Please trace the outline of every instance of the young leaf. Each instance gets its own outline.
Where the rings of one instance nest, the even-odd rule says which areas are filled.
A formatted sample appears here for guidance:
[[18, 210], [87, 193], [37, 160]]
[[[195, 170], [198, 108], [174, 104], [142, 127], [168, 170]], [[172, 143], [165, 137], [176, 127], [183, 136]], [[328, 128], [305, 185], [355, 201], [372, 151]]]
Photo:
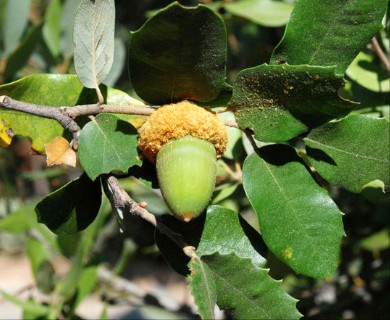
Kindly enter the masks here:
[[292, 13], [283, 38], [274, 51], [270, 63], [277, 64], [286, 62], [291, 65], [299, 65], [303, 64], [327, 66], [336, 66], [337, 74], [343, 74], [362, 48], [366, 45], [379, 29], [386, 10], [387, 0], [362, 0], [358, 1], [350, 0], [341, 1], [337, 0], [301, 0], [296, 4]]
[[61, 51], [61, 45], [60, 41], [61, 37], [60, 30], [60, 22], [62, 11], [62, 3], [58, 0], [51, 0], [44, 17], [43, 37], [48, 48], [52, 56], [56, 58], [60, 55]]
[[221, 309], [231, 311], [235, 319], [299, 319], [301, 315], [295, 307], [297, 300], [288, 295], [282, 288], [281, 281], [274, 280], [268, 274], [268, 270], [261, 268], [253, 264], [250, 260], [240, 258], [233, 254], [227, 255], [217, 254], [203, 256], [200, 258], [193, 258], [190, 264], [191, 272], [189, 278], [191, 282], [191, 288], [196, 302], [200, 307], [200, 315], [208, 320], [212, 310], [211, 304], [215, 301]]
[[75, 45], [74, 60], [76, 72], [84, 86], [88, 88], [93, 88], [97, 90], [99, 97], [99, 101], [103, 102], [99, 87], [99, 84], [105, 79], [111, 68], [114, 55], [114, 38], [115, 16], [115, 5], [114, 0], [82, 0], [76, 14], [74, 26], [74, 41]]
[[168, 103], [185, 99], [190, 99], [200, 101], [210, 101], [217, 97], [224, 86], [225, 78], [226, 52], [226, 31], [223, 21], [217, 14], [207, 7], [202, 5], [195, 7], [186, 7], [173, 3], [149, 19], [142, 28], [132, 34], [129, 52], [129, 69], [133, 86], [139, 96], [150, 103], [159, 104]]
[[340, 98], [338, 94], [338, 89], [343, 86], [344, 82], [340, 76], [335, 75], [335, 67], [301, 66], [293, 66], [285, 65], [277, 66], [264, 64], [259, 66], [241, 71], [238, 75], [234, 84], [233, 96], [228, 107], [235, 113], [239, 126], [244, 129], [248, 128], [254, 131], [255, 138], [261, 141], [272, 142], [281, 142], [286, 141], [306, 131], [310, 128], [317, 126], [337, 117], [345, 115], [352, 110], [353, 104]]
[[390, 171], [389, 167], [390, 147], [390, 142], [389, 123], [384, 119], [378, 119], [361, 115], [351, 115], [339, 121], [326, 124], [311, 131], [309, 135], [304, 139], [307, 146], [306, 151], [311, 163], [324, 179], [325, 178], [329, 183], [341, 186], [353, 192], [360, 192], [366, 184], [373, 180], [381, 180], [385, 185], [386, 190], [390, 188]]
[[81, 165], [92, 180], [95, 180], [99, 175], [113, 171], [127, 172], [130, 167], [141, 163], [138, 157], [137, 148], [137, 131], [131, 124], [122, 120], [111, 114], [100, 114], [93, 120], [84, 126], [80, 135], [78, 152]]
[[341, 213], [326, 191], [317, 184], [292, 148], [282, 145], [273, 145], [261, 148], [257, 153], [253, 153], [245, 160], [243, 170], [243, 184], [248, 197], [258, 216], [261, 234], [269, 249], [280, 259], [299, 273], [318, 278], [327, 277], [333, 274], [338, 264], [341, 238], [344, 233]]
[[35, 209], [39, 223], [44, 223], [52, 232], [59, 234], [68, 234], [77, 232], [86, 228], [95, 220], [101, 204], [101, 194], [100, 181], [91, 181], [85, 173], [82, 176], [52, 193], [38, 203]]
[[28, 23], [28, 17], [30, 6], [30, 0], [8, 0], [7, 2], [3, 20], [2, 31], [4, 46], [4, 54], [6, 55], [13, 51], [16, 45], [20, 39], [23, 34]]
[[[186, 242], [196, 247], [198, 255], [209, 255], [218, 252], [225, 254], [233, 253], [241, 258], [250, 259], [255, 265], [264, 266], [266, 261], [263, 256], [266, 254], [266, 249], [261, 237], [243, 218], [234, 211], [218, 206], [210, 206], [206, 214], [189, 223], [181, 222], [174, 218], [166, 217], [164, 221], [171, 229], [181, 233]], [[188, 273], [187, 265], [189, 261], [188, 257], [183, 254], [182, 250], [178, 247], [166, 236], [156, 231], [156, 241], [159, 248], [172, 267], [179, 273], [185, 275]]]

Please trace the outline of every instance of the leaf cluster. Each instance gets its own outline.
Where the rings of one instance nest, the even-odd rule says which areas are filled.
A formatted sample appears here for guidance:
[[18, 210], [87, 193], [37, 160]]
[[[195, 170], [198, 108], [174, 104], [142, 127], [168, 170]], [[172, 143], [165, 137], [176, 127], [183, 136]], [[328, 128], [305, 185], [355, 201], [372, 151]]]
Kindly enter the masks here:
[[[209, 5], [185, 6], [176, 2], [152, 14], [142, 27], [130, 34], [128, 65], [133, 90], [139, 101], [122, 91], [103, 85], [115, 60], [115, 2], [110, 0], [83, 1], [76, 11], [72, 0], [63, 5], [58, 1], [51, 1], [43, 22], [32, 29], [36, 37], [42, 36], [53, 59], [69, 63], [71, 56], [58, 41], [60, 11], [68, 8], [74, 15], [74, 66], [76, 75], [33, 75], [0, 86], [0, 94], [19, 101], [53, 107], [87, 106], [97, 102], [103, 108], [87, 117], [76, 117], [80, 130], [69, 144], [69, 149], [76, 149], [79, 162], [85, 173], [40, 201], [35, 208], [39, 221], [59, 235], [76, 233], [89, 227], [97, 217], [102, 198], [101, 186], [113, 207], [113, 212], [123, 230], [123, 214], [129, 211], [141, 216], [156, 227], [156, 243], [169, 264], [178, 272], [187, 276], [201, 317], [205, 319], [214, 318], [214, 304], [239, 319], [300, 318], [295, 299], [284, 291], [280, 282], [270, 277], [266, 261], [268, 251], [296, 273], [315, 278], [332, 277], [339, 263], [340, 245], [345, 234], [342, 211], [331, 196], [331, 187], [340, 187], [355, 193], [364, 193], [375, 188], [388, 195], [390, 183], [389, 160], [389, 125], [382, 99], [389, 90], [380, 78], [377, 87], [362, 80], [361, 73], [381, 77], [384, 72], [363, 67], [365, 62], [373, 63], [373, 58], [360, 51], [380, 30], [387, 2], [383, 0], [339, 1], [300, 0], [295, 6], [279, 1], [261, 1], [247, 0]], [[141, 180], [148, 196], [156, 186], [154, 170], [137, 151], [137, 129], [145, 118], [129, 114], [109, 114], [104, 112], [104, 105], [150, 104], [156, 106], [190, 99], [220, 112], [237, 123], [236, 128], [229, 128], [230, 145], [224, 158], [219, 161], [217, 187], [212, 203], [202, 217], [191, 223], [182, 223], [170, 217], [145, 215], [142, 206], [118, 203], [118, 195], [107, 182], [107, 176], [116, 175], [124, 185], [130, 176]], [[228, 42], [226, 13], [268, 27], [277, 27], [287, 23], [283, 37], [271, 54], [268, 62], [240, 70], [230, 83], [227, 72]], [[11, 132], [32, 137], [34, 150], [43, 152], [45, 145], [59, 136], [69, 137], [62, 126], [52, 120], [5, 108], [0, 110], [0, 137], [6, 145]], [[4, 29], [4, 54], [9, 54], [23, 31]], [[3, 79], [10, 80], [17, 71], [12, 59], [22, 62], [16, 51], [9, 56]], [[250, 209], [256, 222], [251, 226], [237, 213]], [[278, 17], [271, 24], [264, 14], [268, 9]], [[156, 203], [160, 214], [168, 212], [160, 199]], [[78, 290], [65, 281], [64, 291], [74, 293]], [[14, 7], [8, 1], [5, 24]], [[185, 246], [195, 247], [194, 253], [186, 255]], [[375, 102], [367, 97], [367, 92], [377, 96]], [[42, 250], [31, 243], [32, 252]], [[80, 260], [87, 253], [81, 251]]]

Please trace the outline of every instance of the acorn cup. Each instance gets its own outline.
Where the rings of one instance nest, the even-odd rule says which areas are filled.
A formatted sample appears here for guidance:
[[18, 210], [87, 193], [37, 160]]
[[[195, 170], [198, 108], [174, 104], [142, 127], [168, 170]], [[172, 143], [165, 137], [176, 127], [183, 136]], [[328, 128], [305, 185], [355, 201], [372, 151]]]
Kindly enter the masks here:
[[165, 201], [174, 216], [183, 221], [187, 222], [199, 216], [208, 205], [215, 187], [216, 173], [217, 169], [216, 164], [217, 158], [221, 157], [225, 151], [228, 137], [224, 124], [215, 114], [188, 101], [183, 101], [176, 104], [165, 105], [156, 110], [152, 114], [139, 130], [139, 148], [147, 159], [156, 165], [158, 179], [161, 191]]

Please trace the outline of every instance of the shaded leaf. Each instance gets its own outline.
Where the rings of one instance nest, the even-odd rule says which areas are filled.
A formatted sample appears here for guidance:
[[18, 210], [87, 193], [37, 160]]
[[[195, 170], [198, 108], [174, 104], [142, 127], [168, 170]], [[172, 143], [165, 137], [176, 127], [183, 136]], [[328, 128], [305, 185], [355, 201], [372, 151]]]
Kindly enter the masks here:
[[63, 137], [57, 137], [52, 141], [48, 144], [45, 145], [45, 150], [47, 157], [47, 165], [50, 166], [54, 165], [65, 164], [74, 167], [76, 166], [76, 154], [74, 150], [70, 147], [70, 143]]
[[335, 75], [335, 67], [301, 66], [291, 66], [287, 65], [277, 66], [264, 64], [257, 67], [241, 71], [238, 75], [234, 84], [233, 96], [228, 107], [235, 113], [239, 126], [244, 129], [248, 128], [254, 131], [255, 138], [260, 141], [273, 142], [283, 142], [305, 132], [310, 128], [317, 126], [337, 117], [345, 115], [355, 106], [348, 101], [339, 98], [338, 89], [344, 85], [342, 77]]
[[69, 59], [73, 56], [74, 50], [73, 33], [74, 21], [77, 9], [80, 3], [80, 0], [66, 0], [63, 6], [63, 12], [60, 19], [60, 25], [62, 33], [61, 41], [62, 49], [62, 53], [65, 59]]
[[125, 45], [123, 40], [119, 38], [115, 38], [114, 43], [114, 54], [112, 67], [107, 76], [103, 82], [107, 85], [110, 86], [114, 86], [117, 81], [121, 75], [125, 67], [127, 51], [127, 49]]
[[262, 237], [270, 250], [281, 260], [297, 272], [308, 276], [320, 278], [332, 275], [338, 264], [341, 239], [344, 233], [342, 219], [342, 214], [324, 189], [320, 187], [312, 177], [293, 149], [287, 146], [279, 145], [271, 145], [260, 149], [259, 154], [253, 153], [245, 160], [243, 170], [243, 180], [244, 188], [251, 203], [257, 214]]
[[31, 236], [27, 238], [27, 252], [28, 256], [38, 289], [44, 294], [48, 294], [54, 290], [55, 284], [55, 272], [53, 267], [50, 261], [50, 254], [49, 250], [51, 249], [47, 244]]
[[325, 178], [329, 183], [344, 187], [348, 190], [355, 192], [360, 192], [366, 184], [373, 180], [381, 180], [385, 185], [386, 190], [390, 188], [390, 140], [389, 123], [384, 119], [378, 119], [361, 115], [351, 115], [339, 121], [326, 124], [311, 131], [309, 135], [304, 139], [307, 146], [307, 154], [311, 163], [323, 178]]
[[142, 28], [132, 34], [129, 52], [129, 67], [132, 84], [138, 95], [149, 103], [160, 104], [186, 99], [201, 101], [210, 101], [217, 97], [224, 85], [225, 81], [226, 47], [226, 31], [223, 21], [217, 14], [207, 7], [202, 5], [195, 7], [186, 7], [174, 3], [159, 12], [147, 21]]
[[6, 55], [13, 51], [16, 45], [22, 36], [27, 26], [28, 22], [28, 17], [30, 6], [30, 0], [8, 0], [6, 6], [3, 19], [2, 32], [3, 36], [4, 50], [4, 54]]
[[292, 3], [282, 2], [283, 1], [263, 0], [240, 0], [242, 1], [230, 2], [224, 3], [223, 7], [228, 12], [234, 15], [245, 18], [257, 24], [268, 27], [278, 27], [283, 26], [287, 23], [292, 10], [294, 6]]
[[43, 30], [42, 31], [45, 42], [52, 56], [56, 58], [60, 55], [61, 51], [61, 45], [60, 41], [61, 37], [60, 28], [60, 21], [62, 13], [62, 5], [60, 0], [51, 0], [45, 14]]
[[[166, 216], [163, 221], [173, 230], [182, 235], [185, 242], [196, 247], [198, 255], [209, 255], [218, 252], [225, 254], [233, 253], [242, 258], [249, 258], [255, 265], [263, 266], [266, 261], [263, 256], [266, 254], [266, 249], [261, 237], [244, 219], [232, 210], [213, 205], [209, 207], [206, 214], [188, 223], [182, 222], [172, 217]], [[156, 242], [160, 250], [170, 265], [179, 273], [185, 275], [188, 273], [188, 266], [189, 258], [183, 254], [182, 250], [168, 238], [160, 233], [156, 231]]]
[[11, 81], [14, 77], [17, 71], [23, 68], [26, 64], [31, 55], [40, 41], [42, 36], [42, 24], [37, 24], [28, 29], [26, 34], [21, 41], [20, 45], [16, 49], [12, 54], [8, 57], [4, 72], [4, 76], [5, 82]]
[[7, 216], [0, 219], [0, 232], [6, 232], [20, 234], [26, 233], [30, 229], [35, 228], [37, 225], [36, 218], [34, 214], [34, 204], [27, 204], [29, 205], [24, 205]]
[[38, 222], [43, 223], [53, 232], [59, 234], [68, 234], [77, 232], [86, 228], [95, 220], [101, 204], [101, 189], [99, 180], [91, 181], [85, 173], [82, 176], [52, 193], [38, 203], [35, 209], [37, 214]]
[[243, 259], [238, 257], [233, 254], [228, 255], [215, 254], [193, 259], [190, 265], [191, 269], [191, 274], [189, 277], [191, 281], [191, 288], [196, 302], [201, 304], [204, 315], [209, 315], [211, 310], [210, 304], [215, 301], [215, 296], [218, 306], [223, 310], [229, 310], [236, 319], [299, 319], [301, 315], [296, 308], [296, 300], [283, 291], [281, 281], [275, 280], [268, 275], [268, 270], [255, 265], [248, 259]]
[[53, 292], [55, 288], [56, 280], [56, 276], [54, 268], [52, 264], [47, 260], [43, 260], [38, 267], [38, 269], [36, 275], [35, 274], [37, 286], [40, 291], [45, 294], [49, 294]]
[[81, 81], [85, 87], [90, 88], [99, 89], [99, 84], [105, 79], [111, 68], [114, 55], [114, 37], [115, 15], [115, 5], [113, 0], [82, 0], [76, 14], [74, 25], [74, 41], [75, 45], [74, 60], [76, 72]]
[[79, 146], [78, 150], [80, 162], [82, 166], [92, 180], [95, 180], [99, 175], [113, 171], [126, 172], [130, 167], [141, 163], [138, 156], [137, 148], [138, 142], [136, 129], [129, 123], [122, 120], [111, 114], [100, 114], [95, 119], [84, 126], [81, 132], [79, 140]]
[[359, 244], [363, 249], [372, 251], [376, 251], [385, 250], [389, 248], [390, 248], [390, 230], [389, 228], [385, 228], [380, 231], [376, 232], [373, 234], [361, 240]]
[[76, 298], [74, 304], [74, 308], [76, 308], [94, 289], [97, 286], [98, 282], [98, 268], [96, 265], [92, 265], [86, 267], [81, 270], [81, 272], [80, 276], [78, 280], [78, 289]]
[[370, 40], [381, 27], [381, 22], [386, 10], [387, 0], [347, 0], [343, 1], [335, 0], [324, 1], [320, 0], [300, 0], [295, 6], [285, 31], [283, 39], [275, 49], [270, 63], [277, 64], [286, 62], [291, 65], [299, 65], [303, 64], [327, 66], [336, 66], [337, 74], [343, 74], [348, 66], [352, 62], [359, 52]]

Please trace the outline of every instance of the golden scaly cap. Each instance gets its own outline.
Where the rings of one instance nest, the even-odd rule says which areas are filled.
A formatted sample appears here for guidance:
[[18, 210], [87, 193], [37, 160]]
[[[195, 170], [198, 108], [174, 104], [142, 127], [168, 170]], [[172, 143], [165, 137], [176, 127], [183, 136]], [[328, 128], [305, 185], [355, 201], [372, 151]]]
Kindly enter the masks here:
[[196, 105], [188, 101], [184, 101], [174, 104], [165, 105], [154, 111], [145, 123], [139, 128], [139, 147], [145, 157], [153, 163], [155, 163], [157, 154], [161, 147], [170, 140], [190, 135], [197, 138], [209, 141], [215, 146], [217, 157], [222, 156], [225, 151], [228, 138], [227, 132], [223, 123], [214, 113]]

